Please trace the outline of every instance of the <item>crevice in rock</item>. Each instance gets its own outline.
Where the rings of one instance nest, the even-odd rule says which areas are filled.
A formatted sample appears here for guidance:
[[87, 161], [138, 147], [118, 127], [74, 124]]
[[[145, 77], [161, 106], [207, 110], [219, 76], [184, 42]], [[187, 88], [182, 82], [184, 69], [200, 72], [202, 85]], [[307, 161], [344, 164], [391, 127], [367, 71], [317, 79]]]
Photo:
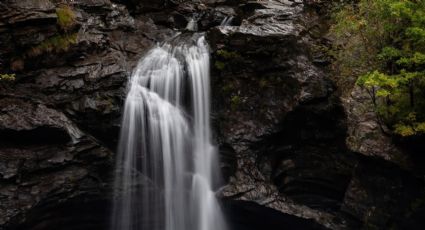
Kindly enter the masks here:
[[243, 201], [226, 201], [224, 204], [224, 209], [228, 217], [229, 224], [231, 225], [231, 229], [238, 230], [256, 230], [260, 229], [275, 230], [287, 229], [320, 230], [328, 229], [312, 221], [283, 213], [270, 208], [268, 208], [253, 202]]

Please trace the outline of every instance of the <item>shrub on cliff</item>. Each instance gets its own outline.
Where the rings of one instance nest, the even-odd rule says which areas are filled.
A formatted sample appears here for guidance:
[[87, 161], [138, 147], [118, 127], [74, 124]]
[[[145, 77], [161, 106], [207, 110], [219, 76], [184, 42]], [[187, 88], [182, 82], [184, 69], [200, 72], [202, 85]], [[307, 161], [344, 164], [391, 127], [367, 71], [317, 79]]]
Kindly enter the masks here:
[[63, 34], [65, 35], [60, 34], [53, 36], [45, 40], [36, 46], [33, 47], [29, 50], [27, 55], [30, 57], [36, 57], [44, 53], [58, 53], [63, 52], [68, 50], [72, 45], [77, 43], [78, 33], [74, 33], [72, 34]]
[[410, 136], [420, 134], [425, 134], [425, 0], [361, 0], [354, 4], [346, 5], [335, 14], [335, 23], [330, 30], [336, 38], [338, 46], [335, 53], [336, 66], [343, 77], [356, 77], [356, 83], [367, 90], [375, 106], [377, 112], [382, 121], [389, 125], [396, 134], [403, 136]]
[[58, 24], [62, 29], [67, 30], [73, 26], [75, 25], [76, 17], [75, 13], [74, 12], [71, 8], [71, 7], [67, 5], [62, 5], [64, 6], [59, 7], [56, 9], [57, 21]]
[[46, 39], [40, 43], [28, 49], [25, 56], [28, 57], [36, 57], [48, 53], [60, 53], [66, 51], [73, 45], [77, 43], [78, 37], [78, 32], [75, 31], [76, 19], [76, 15], [73, 9], [69, 6], [64, 4], [56, 8], [57, 24], [60, 29], [56, 34]]
[[15, 79], [15, 74], [0, 74], [0, 81], [14, 81]]

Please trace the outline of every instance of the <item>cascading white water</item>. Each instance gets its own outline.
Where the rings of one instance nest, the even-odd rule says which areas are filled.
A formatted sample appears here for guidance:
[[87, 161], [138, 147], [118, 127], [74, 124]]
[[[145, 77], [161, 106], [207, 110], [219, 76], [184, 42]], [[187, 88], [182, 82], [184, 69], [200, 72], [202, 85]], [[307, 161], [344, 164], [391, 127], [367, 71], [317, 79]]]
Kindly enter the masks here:
[[191, 19], [190, 19], [186, 27], [186, 30], [193, 31], [197, 31], [198, 29], [197, 21], [193, 18]]
[[232, 16], [228, 16], [224, 18], [220, 24], [220, 26], [230, 26], [232, 22], [234, 17]]
[[175, 46], [168, 44], [154, 48], [140, 61], [129, 82], [129, 91], [125, 102], [117, 164], [115, 183], [116, 198], [114, 204], [112, 228], [118, 230], [226, 230], [226, 225], [212, 186], [219, 173], [216, 149], [211, 142], [211, 130], [210, 126], [209, 55], [208, 46], [203, 36], [190, 42], [185, 42]]

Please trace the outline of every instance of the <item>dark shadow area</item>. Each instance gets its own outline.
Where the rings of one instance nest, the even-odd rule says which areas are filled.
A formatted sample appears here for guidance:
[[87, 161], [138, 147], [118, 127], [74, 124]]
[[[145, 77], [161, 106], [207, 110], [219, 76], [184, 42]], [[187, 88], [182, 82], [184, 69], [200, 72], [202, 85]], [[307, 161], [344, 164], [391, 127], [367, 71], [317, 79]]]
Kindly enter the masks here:
[[405, 151], [413, 160], [414, 167], [417, 172], [421, 174], [425, 174], [425, 135], [414, 135], [410, 137], [402, 137], [404, 138], [398, 137], [394, 138], [395, 143]]
[[25, 217], [26, 221], [24, 223], [11, 226], [7, 229], [14, 230], [105, 230], [109, 229], [110, 222], [109, 217], [110, 203], [106, 200], [102, 200], [97, 197], [92, 197], [88, 195], [80, 196], [64, 202], [58, 202], [55, 197], [51, 202], [47, 201], [40, 204], [29, 212]]
[[262, 206], [253, 202], [243, 201], [224, 201], [224, 207], [231, 230], [302, 230], [311, 230], [328, 229], [312, 221], [283, 213], [273, 209]]
[[20, 146], [25, 145], [34, 145], [57, 144], [64, 144], [70, 141], [71, 139], [68, 133], [64, 130], [59, 128], [53, 127], [48, 127], [42, 126], [44, 127], [38, 127], [34, 129], [28, 130], [20, 130], [20, 131], [8, 129], [4, 130], [0, 130], [0, 145], [18, 145]]
[[[110, 229], [111, 220], [110, 216], [111, 207], [109, 201], [96, 196], [91, 196], [86, 194], [74, 198], [61, 203], [54, 197], [51, 202], [44, 202], [31, 210], [25, 217], [25, 222], [21, 224], [10, 224], [7, 229], [12, 230], [106, 230]], [[327, 229], [313, 221], [282, 213], [273, 209], [262, 206], [253, 202], [239, 201], [224, 201], [223, 207], [228, 220], [229, 230], [300, 230], [318, 230]]]
[[347, 127], [344, 111], [338, 98], [331, 96], [331, 97], [316, 101], [311, 101], [298, 107], [286, 115], [280, 125], [280, 131], [264, 139], [264, 141], [254, 147], [258, 153], [259, 161], [264, 174], [268, 176], [278, 188], [281, 193], [297, 202], [315, 209], [333, 212], [338, 212], [343, 202], [344, 197], [352, 177], [352, 171], [357, 161], [356, 156], [347, 149], [345, 142]]

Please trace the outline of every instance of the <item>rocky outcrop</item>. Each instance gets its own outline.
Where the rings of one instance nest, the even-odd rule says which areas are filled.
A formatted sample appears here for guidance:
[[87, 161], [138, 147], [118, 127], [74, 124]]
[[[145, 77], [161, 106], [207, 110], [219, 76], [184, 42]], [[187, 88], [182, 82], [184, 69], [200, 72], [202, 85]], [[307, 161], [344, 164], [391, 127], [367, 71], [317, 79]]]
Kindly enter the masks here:
[[[236, 16], [241, 23], [234, 26], [218, 27], [209, 30], [209, 37], [214, 51], [215, 122], [225, 161], [225, 172], [230, 175], [223, 194], [228, 199], [253, 202], [292, 215], [313, 220], [330, 229], [385, 229], [391, 226], [400, 228], [399, 216], [410, 215], [409, 206], [424, 197], [423, 180], [406, 166], [406, 157], [383, 135], [371, 110], [367, 114], [361, 111], [366, 103], [354, 104], [340, 96], [327, 68], [330, 59], [316, 49], [319, 45], [326, 46], [330, 41], [326, 39], [326, 15], [321, 15], [327, 6], [325, 2], [270, 1], [266, 2], [249, 2], [238, 6]], [[361, 128], [373, 123], [372, 132], [378, 132], [377, 138], [369, 138], [370, 132]], [[413, 223], [410, 228], [419, 229], [421, 224]], [[416, 213], [422, 212], [418, 206]], [[358, 140], [359, 135], [365, 136]]]
[[[310, 51], [309, 42], [311, 37], [307, 28], [303, 23], [303, 15], [306, 9], [302, 2], [251, 2], [239, 7], [240, 26], [230, 26], [214, 28], [208, 33], [215, 55], [215, 75], [216, 115], [219, 136], [222, 144], [227, 150], [227, 155], [234, 154], [234, 173], [229, 179], [229, 184], [224, 191], [224, 196], [243, 200], [252, 201], [285, 213], [316, 221], [330, 228], [337, 229], [347, 227], [335, 220], [335, 215], [326, 210], [337, 209], [341, 205], [353, 166], [348, 155], [338, 156], [345, 153], [344, 143], [345, 128], [343, 122], [344, 114], [337, 97], [333, 95], [333, 86], [323, 70], [315, 63]], [[328, 146], [329, 142], [336, 146]]]
[[74, 21], [72, 27], [65, 30], [57, 23], [59, 15], [57, 10], [64, 6], [58, 1], [39, 0], [25, 1], [9, 1], [0, 3], [2, 14], [0, 18], [0, 34], [1, 73], [11, 72], [16, 73], [16, 80], [12, 82], [0, 82], [0, 229], [87, 229], [92, 228], [107, 229], [113, 177], [114, 153], [118, 135], [122, 101], [125, 95], [125, 83], [135, 64], [146, 49], [168, 34], [168, 29], [158, 27], [148, 18], [135, 18], [130, 15], [125, 7], [106, 0], [74, 1], [69, 7]]
[[407, 154], [402, 152], [401, 149], [392, 143], [390, 132], [379, 120], [374, 111], [374, 108], [369, 96], [363, 90], [355, 86], [350, 95], [344, 97], [344, 103], [346, 110], [349, 127], [347, 142], [348, 147], [352, 150], [368, 156], [376, 156], [400, 165], [402, 167], [411, 167], [411, 163]]
[[[0, 226], [12, 228], [13, 223], [19, 223], [23, 221], [33, 221], [32, 229], [45, 229], [38, 226], [53, 224], [41, 218], [49, 213], [36, 213], [34, 218], [31, 213], [36, 210], [46, 208], [51, 201], [55, 204], [64, 203], [79, 196], [92, 195], [93, 199], [87, 203], [96, 202], [110, 192], [107, 181], [110, 181], [108, 169], [111, 162], [112, 153], [101, 145], [94, 139], [80, 131], [64, 114], [42, 104], [20, 99], [2, 98], [0, 102], [0, 138], [0, 210], [2, 214], [0, 220]], [[62, 221], [74, 221], [65, 219]]]
[[[365, 105], [362, 94], [356, 91], [349, 97], [341, 98], [327, 68], [330, 60], [324, 53], [316, 51], [317, 45], [328, 45], [330, 41], [325, 38], [327, 1], [276, 0], [270, 1], [211, 0], [189, 1], [108, 0], [72, 1], [34, 0], [8, 0], [0, 3], [0, 66], [0, 73], [17, 73], [15, 82], [0, 82], [0, 229], [108, 229], [109, 221], [114, 153], [117, 143], [122, 103], [125, 95], [126, 81], [139, 58], [154, 44], [172, 38], [178, 30], [189, 33], [185, 26], [193, 19], [199, 31], [205, 32], [211, 47], [212, 63], [213, 124], [222, 159], [222, 167], [227, 183], [220, 192], [231, 225], [236, 229], [420, 229], [425, 211], [425, 188], [422, 173], [411, 167], [409, 159], [384, 136], [370, 108]], [[58, 24], [58, 8], [69, 6], [73, 16], [73, 25], [65, 28]], [[220, 25], [226, 19], [227, 25]]]

